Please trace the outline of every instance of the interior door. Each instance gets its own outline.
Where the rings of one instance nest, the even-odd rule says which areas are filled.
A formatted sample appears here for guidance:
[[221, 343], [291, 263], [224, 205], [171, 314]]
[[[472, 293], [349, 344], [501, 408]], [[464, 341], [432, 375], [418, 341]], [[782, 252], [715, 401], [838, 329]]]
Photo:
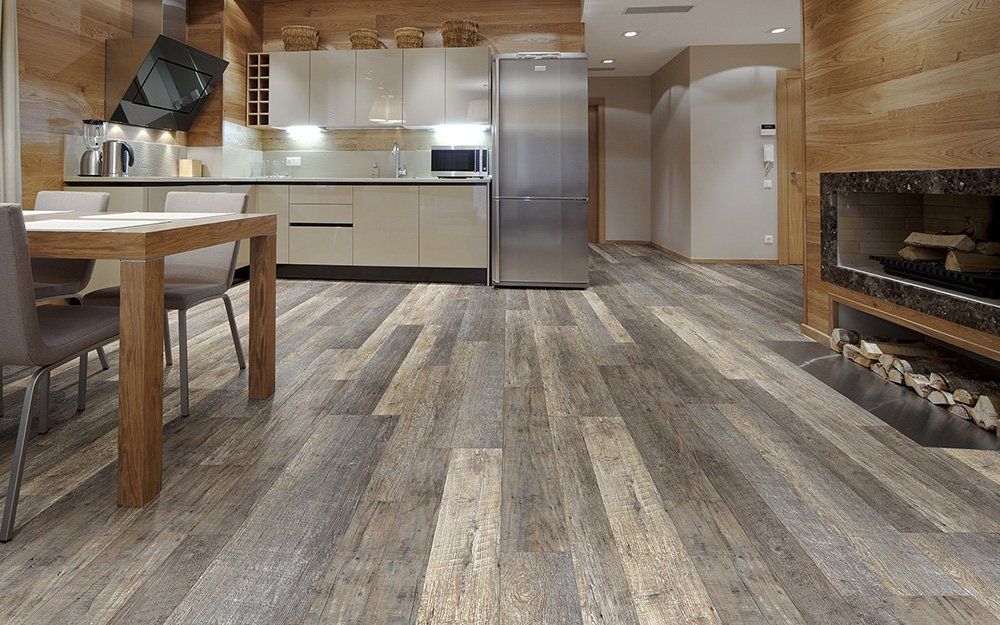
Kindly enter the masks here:
[[803, 86], [801, 70], [783, 70], [778, 72], [777, 83], [777, 159], [779, 219], [778, 226], [779, 262], [783, 264], [803, 264], [805, 251], [805, 173]]

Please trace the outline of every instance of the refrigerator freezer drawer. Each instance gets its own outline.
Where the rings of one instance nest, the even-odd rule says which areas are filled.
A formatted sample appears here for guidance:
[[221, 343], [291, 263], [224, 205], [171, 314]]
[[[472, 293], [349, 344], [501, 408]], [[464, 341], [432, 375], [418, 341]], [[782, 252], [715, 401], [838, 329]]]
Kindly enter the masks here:
[[584, 200], [531, 200], [499, 199], [494, 202], [494, 282], [499, 285], [520, 286], [562, 286], [568, 288], [585, 288], [588, 283], [588, 203]]

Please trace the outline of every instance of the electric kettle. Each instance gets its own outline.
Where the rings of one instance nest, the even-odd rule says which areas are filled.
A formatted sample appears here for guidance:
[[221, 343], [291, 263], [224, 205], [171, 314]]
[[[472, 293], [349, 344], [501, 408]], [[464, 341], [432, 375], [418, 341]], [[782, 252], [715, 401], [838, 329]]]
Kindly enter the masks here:
[[109, 177], [127, 177], [129, 168], [135, 164], [135, 158], [134, 151], [128, 143], [120, 140], [108, 140], [103, 143], [102, 150], [102, 175]]

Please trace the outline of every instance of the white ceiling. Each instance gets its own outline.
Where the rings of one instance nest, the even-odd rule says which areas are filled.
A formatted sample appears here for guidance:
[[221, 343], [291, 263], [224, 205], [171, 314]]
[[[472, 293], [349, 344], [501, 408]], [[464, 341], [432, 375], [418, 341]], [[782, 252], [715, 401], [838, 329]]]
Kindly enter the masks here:
[[[801, 39], [800, 16], [800, 0], [584, 0], [584, 14], [586, 45], [591, 67], [600, 66], [603, 58], [614, 58], [615, 71], [591, 72], [590, 76], [649, 76], [685, 48], [692, 45], [757, 44], [774, 43], [799, 43]], [[622, 15], [626, 8], [636, 6], [667, 6], [671, 5], [695, 5], [688, 13]], [[776, 35], [768, 32], [776, 26], [789, 27], [788, 31]], [[632, 38], [623, 38], [622, 33], [629, 30], [639, 31], [639, 35]]]

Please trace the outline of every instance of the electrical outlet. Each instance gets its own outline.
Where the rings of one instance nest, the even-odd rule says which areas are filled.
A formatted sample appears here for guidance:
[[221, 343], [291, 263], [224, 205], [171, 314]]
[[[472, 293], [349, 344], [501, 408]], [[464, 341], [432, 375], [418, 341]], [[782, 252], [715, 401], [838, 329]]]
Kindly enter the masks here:
[[767, 245], [773, 245], [774, 243], [774, 239], [773, 235], [765, 235], [764, 238], [764, 244]]
[[294, 157], [290, 156], [286, 158], [286, 166], [291, 167], [297, 167], [301, 166], [301, 157]]
[[773, 181], [769, 179], [765, 179], [763, 184], [763, 188], [766, 189], [773, 189]]

